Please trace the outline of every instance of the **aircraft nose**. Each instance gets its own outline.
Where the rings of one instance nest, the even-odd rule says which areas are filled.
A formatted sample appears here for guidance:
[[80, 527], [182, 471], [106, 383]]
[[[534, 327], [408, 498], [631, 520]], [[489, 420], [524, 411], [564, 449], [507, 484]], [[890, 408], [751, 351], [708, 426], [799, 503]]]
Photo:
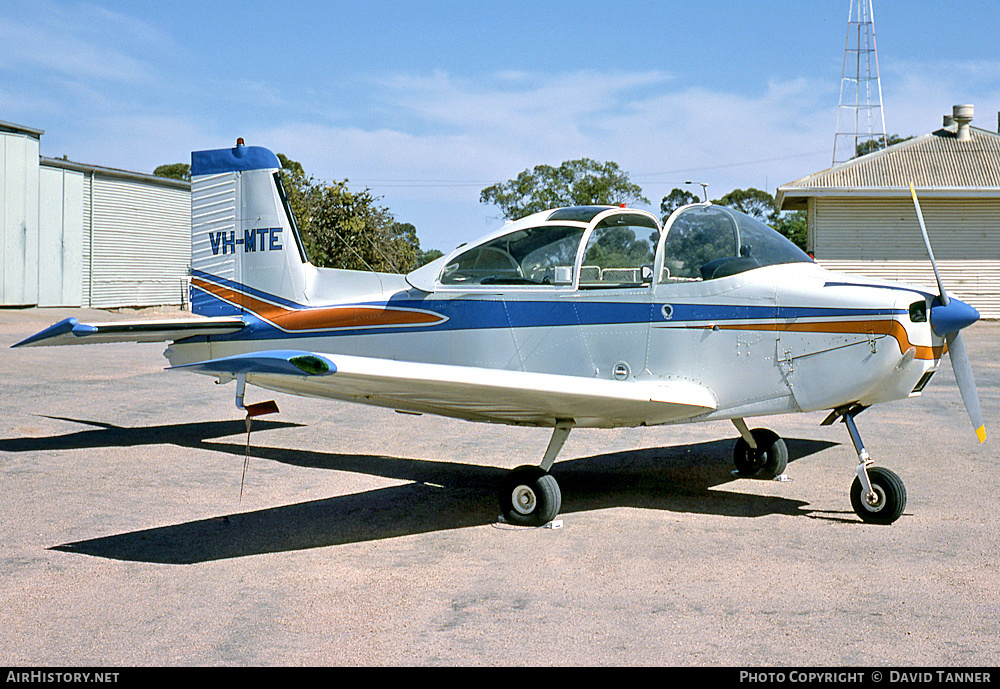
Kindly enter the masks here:
[[931, 308], [931, 325], [936, 334], [943, 337], [969, 326], [979, 320], [980, 314], [975, 308], [957, 299], [951, 298], [946, 306], [937, 301]]

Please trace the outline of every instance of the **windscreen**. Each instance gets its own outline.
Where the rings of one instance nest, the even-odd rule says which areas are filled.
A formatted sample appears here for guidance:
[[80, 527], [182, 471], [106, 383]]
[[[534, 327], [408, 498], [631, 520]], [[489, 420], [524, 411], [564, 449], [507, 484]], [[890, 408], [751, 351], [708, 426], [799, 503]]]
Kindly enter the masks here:
[[664, 262], [659, 282], [709, 280], [736, 274], [764, 266], [801, 262], [812, 262], [811, 258], [790, 241], [763, 223], [743, 213], [721, 206], [694, 206], [683, 211], [674, 219], [668, 229], [664, 247]]

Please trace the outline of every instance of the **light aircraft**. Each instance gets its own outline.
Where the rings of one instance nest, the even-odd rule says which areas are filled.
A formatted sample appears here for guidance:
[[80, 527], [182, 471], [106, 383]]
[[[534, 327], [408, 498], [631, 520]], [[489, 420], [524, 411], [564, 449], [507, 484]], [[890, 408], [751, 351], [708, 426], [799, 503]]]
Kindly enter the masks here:
[[[559, 515], [562, 494], [550, 471], [571, 429], [647, 426], [730, 419], [740, 434], [734, 449], [735, 471], [742, 477], [775, 478], [783, 474], [789, 456], [784, 441], [771, 429], [748, 429], [745, 418], [829, 409], [824, 425], [842, 419], [859, 456], [849, 499], [863, 522], [893, 523], [905, 508], [906, 490], [896, 473], [872, 464], [854, 418], [873, 404], [920, 395], [948, 351], [969, 416], [982, 443], [985, 432], [971, 367], [961, 334], [980, 314], [947, 294], [938, 277], [938, 295], [903, 285], [827, 271], [770, 227], [731, 209], [702, 202], [677, 209], [663, 224], [651, 213], [625, 207], [593, 206], [554, 209], [513, 222], [407, 275], [316, 268], [308, 262], [278, 172], [280, 165], [272, 151], [238, 142], [234, 148], [192, 152], [192, 212], [191, 304], [199, 318], [86, 324], [68, 318], [14, 346], [166, 341], [170, 370], [196, 372], [235, 384], [235, 404], [250, 416], [278, 410], [273, 402], [245, 404], [246, 384], [292, 394], [357, 402], [418, 414], [427, 413], [476, 421], [553, 428], [551, 439], [539, 462], [512, 469], [497, 489], [503, 519], [514, 525], [543, 526]], [[930, 251], [916, 193], [915, 210]]]

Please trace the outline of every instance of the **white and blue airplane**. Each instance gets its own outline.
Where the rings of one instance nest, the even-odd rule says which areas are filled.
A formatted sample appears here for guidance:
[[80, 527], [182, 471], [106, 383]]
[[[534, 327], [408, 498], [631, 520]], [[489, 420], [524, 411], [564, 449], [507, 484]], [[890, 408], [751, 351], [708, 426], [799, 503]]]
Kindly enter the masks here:
[[[483, 422], [553, 428], [541, 461], [511, 470], [497, 490], [503, 519], [512, 524], [536, 526], [550, 523], [560, 512], [561, 494], [551, 469], [571, 429], [648, 426], [730, 419], [739, 432], [733, 455], [738, 476], [765, 478], [782, 476], [789, 456], [784, 442], [773, 430], [747, 428], [749, 417], [830, 410], [824, 424], [844, 420], [859, 460], [849, 498], [855, 511], [865, 522], [892, 524], [904, 511], [907, 491], [896, 473], [872, 464], [854, 419], [871, 405], [919, 395], [948, 353], [972, 424], [981, 443], [986, 435], [962, 330], [980, 317], [973, 308], [948, 296], [938, 278], [938, 295], [900, 284], [829, 272], [768, 226], [729, 208], [701, 202], [678, 209], [662, 225], [653, 214], [625, 207], [593, 206], [554, 209], [513, 222], [407, 275], [316, 268], [308, 261], [280, 180], [278, 158], [266, 148], [246, 146], [240, 139], [235, 147], [192, 153], [191, 309], [202, 318], [85, 324], [68, 318], [14, 346], [164, 341], [171, 370], [196, 372], [236, 384], [236, 405], [250, 416], [277, 410], [273, 402], [244, 405], [246, 384], [291, 394], [334, 399]], [[927, 240], [915, 192], [915, 210]]]

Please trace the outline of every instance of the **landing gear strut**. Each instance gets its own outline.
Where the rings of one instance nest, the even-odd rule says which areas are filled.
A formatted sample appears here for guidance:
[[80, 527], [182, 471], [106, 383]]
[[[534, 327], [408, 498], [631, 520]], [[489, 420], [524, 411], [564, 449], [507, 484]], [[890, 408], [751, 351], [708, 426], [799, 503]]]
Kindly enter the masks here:
[[850, 495], [853, 509], [862, 520], [868, 523], [888, 525], [896, 521], [902, 514], [906, 504], [906, 492], [904, 484], [898, 475], [888, 469], [871, 466], [873, 462], [865, 448], [854, 420], [866, 407], [856, 404], [849, 407], [834, 410], [822, 424], [829, 425], [840, 416], [847, 427], [858, 456], [857, 476], [852, 485]]
[[555, 479], [549, 472], [573, 425], [573, 421], [558, 421], [540, 466], [528, 465], [521, 466], [509, 472], [501, 482], [498, 492], [498, 500], [503, 520], [508, 523], [520, 526], [544, 526], [555, 519], [561, 507], [561, 491]]

